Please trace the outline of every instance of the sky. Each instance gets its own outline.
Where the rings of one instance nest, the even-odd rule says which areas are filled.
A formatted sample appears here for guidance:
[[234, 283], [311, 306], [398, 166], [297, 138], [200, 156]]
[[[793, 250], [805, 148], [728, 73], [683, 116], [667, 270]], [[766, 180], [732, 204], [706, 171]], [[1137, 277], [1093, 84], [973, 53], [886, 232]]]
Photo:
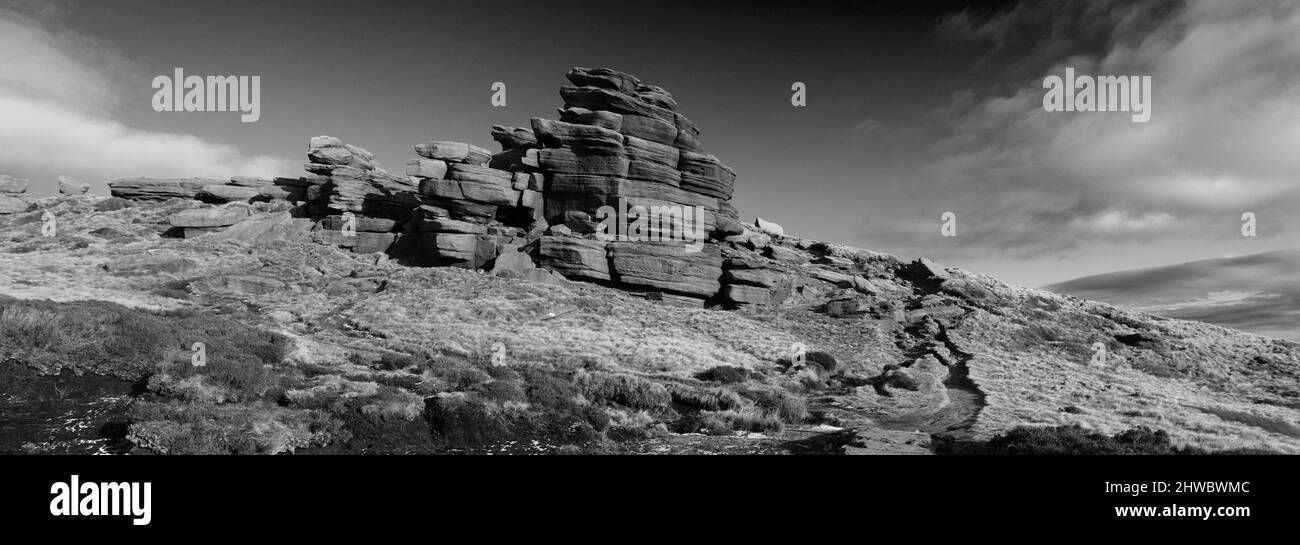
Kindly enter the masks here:
[[[301, 175], [308, 138], [325, 133], [370, 150], [388, 168], [399, 172], [415, 144], [429, 140], [459, 140], [498, 149], [489, 137], [491, 124], [527, 126], [531, 116], [554, 118], [569, 66], [609, 66], [666, 88], [702, 130], [701, 144], [738, 173], [734, 203], [746, 219], [757, 216], [782, 224], [787, 233], [957, 266], [1019, 285], [1040, 286], [1087, 275], [1298, 247], [1300, 148], [1300, 2], [1051, 0], [1024, 2], [780, 2], [403, 2], [107, 0], [0, 0], [0, 173], [32, 179], [34, 195], [53, 194], [57, 175], [75, 175], [105, 193], [107, 180], [129, 176]], [[1067, 66], [1082, 74], [1150, 75], [1154, 83], [1152, 119], [1133, 124], [1127, 113], [1046, 112], [1041, 108], [1045, 75], [1062, 75]], [[178, 67], [193, 75], [261, 75], [261, 120], [242, 124], [237, 113], [154, 112], [152, 80]], [[951, 210], [957, 217], [957, 236], [941, 237], [941, 215]], [[1256, 214], [1258, 237], [1241, 237], [1241, 215]], [[807, 107], [790, 105], [792, 82], [807, 86]], [[491, 105], [492, 83], [506, 84], [506, 107]]]

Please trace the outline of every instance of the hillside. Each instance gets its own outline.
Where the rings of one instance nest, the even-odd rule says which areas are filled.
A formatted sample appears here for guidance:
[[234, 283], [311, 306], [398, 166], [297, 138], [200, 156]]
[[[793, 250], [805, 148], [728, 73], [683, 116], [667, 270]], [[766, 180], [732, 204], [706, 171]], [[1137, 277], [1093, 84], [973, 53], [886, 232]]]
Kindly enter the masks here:
[[312, 137], [302, 178], [122, 179], [109, 183], [113, 197], [94, 195], [73, 179], [61, 182], [62, 196], [28, 200], [25, 181], [9, 183], [0, 222], [0, 452], [50, 453], [903, 453], [966, 450], [1067, 425], [1066, 436], [1123, 434], [1116, 443], [1170, 441], [1145, 450], [1300, 452], [1300, 345], [1198, 322], [1172, 319], [1045, 291], [1013, 287], [960, 269], [792, 236], [764, 219], [745, 220], [731, 203], [738, 175], [701, 145], [700, 133], [667, 91], [616, 70], [575, 68], [568, 73], [559, 120], [532, 118], [529, 127], [492, 126], [499, 153], [462, 141], [418, 143], [403, 175], [390, 174], [369, 151], [328, 136]]
[[[1205, 324], [1169, 319], [1041, 291], [1009, 287], [990, 278], [792, 237], [774, 237], [780, 260], [746, 254], [796, 278], [801, 287], [791, 299], [777, 307], [722, 310], [689, 308], [645, 300], [614, 288], [559, 279], [535, 282], [454, 268], [413, 268], [313, 243], [252, 236], [187, 240], [163, 237], [168, 213], [209, 205], [183, 200], [105, 210], [106, 197], [53, 197], [38, 204], [61, 219], [58, 237], [40, 237], [40, 211], [0, 217], [0, 291], [15, 298], [2, 302], [7, 382], [18, 385], [16, 367], [36, 365], [46, 377], [62, 369], [121, 378], [133, 444], [162, 452], [282, 452], [299, 449], [404, 452], [499, 448], [536, 436], [546, 445], [587, 444], [614, 451], [751, 448], [793, 452], [818, 437], [843, 442], [841, 428], [861, 432], [851, 441], [866, 449], [909, 450], [932, 434], [985, 438], [1018, 426], [1079, 424], [1108, 434], [1142, 426], [1168, 431], [1177, 443], [1210, 449], [1257, 448], [1297, 452], [1297, 345]], [[54, 348], [19, 335], [25, 301], [109, 301], [140, 312], [187, 309], [284, 336], [284, 357], [266, 364], [275, 386], [246, 393], [247, 384], [208, 371], [148, 360], [135, 365], [91, 351], [74, 360], [51, 362], [38, 356]], [[29, 451], [66, 451], [102, 432], [60, 420], [23, 437]], [[95, 334], [64, 306], [45, 306], [43, 325], [72, 336]], [[791, 346], [799, 341], [813, 354], [805, 371], [787, 371]], [[76, 398], [67, 410], [93, 422], [109, 419]], [[209, 349], [210, 365], [262, 365]], [[1089, 365], [1094, 341], [1108, 346], [1109, 366]], [[188, 337], [172, 346], [174, 360], [189, 361]], [[492, 365], [493, 343], [506, 346], [505, 365]], [[230, 434], [250, 432], [253, 445], [233, 446]], [[840, 286], [853, 277], [865, 278], [866, 290]], [[8, 387], [6, 404], [19, 404], [23, 395]], [[39, 392], [43, 379], [28, 377], [29, 392]], [[569, 422], [577, 431], [551, 429], [556, 421]], [[704, 430], [721, 437], [680, 435]]]

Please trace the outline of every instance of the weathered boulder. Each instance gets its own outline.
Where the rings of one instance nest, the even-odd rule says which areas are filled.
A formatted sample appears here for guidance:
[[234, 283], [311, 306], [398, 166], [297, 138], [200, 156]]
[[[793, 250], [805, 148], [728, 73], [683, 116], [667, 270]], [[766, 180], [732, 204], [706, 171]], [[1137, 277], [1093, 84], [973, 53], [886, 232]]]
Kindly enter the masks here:
[[[595, 110], [606, 110], [625, 115], [625, 121], [627, 114], [655, 118], [670, 124], [676, 127], [676, 114], [670, 110], [645, 102], [635, 96], [609, 89], [598, 87], [584, 86], [574, 87], [566, 86], [561, 88], [560, 94], [567, 106], [575, 106]], [[674, 130], [674, 139], [676, 134]]]
[[27, 191], [29, 184], [29, 180], [16, 178], [6, 175], [0, 175], [0, 194], [21, 194]]
[[721, 164], [715, 156], [683, 151], [680, 156], [680, 161], [678, 167], [682, 174], [681, 181], [682, 188], [723, 199], [730, 199], [733, 193], [735, 174], [729, 168]]
[[502, 247], [494, 262], [490, 272], [496, 276], [515, 278], [526, 277], [529, 271], [536, 269], [536, 265], [530, 256], [517, 244], [510, 244]]
[[748, 285], [736, 284], [727, 284], [722, 287], [721, 295], [723, 299], [736, 306], [750, 305], [763, 306], [773, 302], [773, 293], [771, 289], [767, 288]]
[[208, 240], [242, 242], [254, 245], [262, 245], [280, 241], [297, 242], [311, 241], [310, 232], [314, 223], [308, 218], [293, 218], [289, 212], [281, 211], [254, 215], [222, 231], [208, 235]]
[[686, 245], [680, 242], [616, 241], [609, 243], [610, 264], [614, 280], [620, 284], [706, 298], [716, 295], [721, 287], [722, 259], [716, 246], [706, 245], [699, 251], [694, 252], [688, 251]]
[[674, 168], [661, 163], [655, 162], [632, 160], [629, 164], [627, 177], [633, 179], [654, 182], [675, 187], [681, 187], [682, 174]]
[[631, 136], [657, 143], [668, 145], [674, 145], [678, 138], [679, 131], [673, 123], [652, 117], [628, 114], [621, 116], [620, 131], [623, 135]]
[[424, 178], [443, 178], [446, 174], [448, 169], [448, 165], [445, 161], [433, 159], [418, 158], [407, 161], [406, 173], [408, 176]]
[[90, 188], [89, 184], [68, 176], [60, 176], [56, 179], [58, 180], [60, 194], [71, 196], [75, 196], [84, 194], [88, 192]]
[[521, 192], [512, 188], [508, 181], [504, 184], [496, 183], [488, 183], [464, 180], [458, 182], [465, 200], [499, 206], [517, 206], [521, 199]]
[[547, 149], [529, 150], [530, 155], [536, 154], [538, 166], [544, 170], [557, 173], [585, 174], [624, 177], [628, 174], [629, 160], [621, 154], [602, 153], [590, 150], [578, 151], [565, 148]]
[[671, 110], [676, 110], [677, 103], [670, 93], [661, 86], [640, 84], [635, 90], [637, 97], [644, 101], [657, 106]]
[[370, 170], [375, 168], [374, 155], [365, 149], [346, 144], [334, 137], [321, 135], [313, 138], [309, 141], [308, 157], [310, 164], [315, 165], [307, 170], [327, 175], [334, 167], [346, 166], [364, 170]]
[[766, 221], [761, 218], [755, 218], [754, 227], [760, 232], [773, 236], [784, 236], [784, 232], [783, 227], [775, 223]]
[[[368, 232], [385, 233], [394, 231], [399, 222], [396, 220], [388, 218], [381, 218], [353, 215], [353, 230], [360, 232]], [[319, 228], [331, 230], [342, 231], [347, 224], [347, 219], [342, 215], [335, 215], [325, 216], [320, 222]]]
[[[560, 213], [564, 210], [575, 209], [590, 213], [603, 205], [618, 206], [618, 197], [627, 198], [629, 207], [640, 204], [645, 206], [674, 204], [686, 206], [699, 206], [710, 212], [717, 204], [714, 200], [663, 183], [612, 176], [558, 173], [550, 178], [546, 195], [548, 202], [553, 199], [566, 202], [586, 202], [590, 208], [555, 208], [554, 213]], [[632, 202], [636, 198], [659, 202]]]
[[767, 269], [751, 269], [729, 268], [724, 273], [722, 278], [726, 283], [748, 285], [767, 288], [776, 288], [788, 282], [788, 276], [779, 272]]
[[632, 94], [637, 92], [640, 85], [639, 79], [634, 76], [617, 70], [606, 68], [594, 68], [574, 67], [567, 72], [566, 76], [574, 85], [606, 88]]
[[540, 239], [538, 252], [539, 258], [539, 265], [561, 274], [568, 278], [578, 278], [607, 281], [611, 280], [607, 247], [604, 241], [571, 237], [553, 236], [545, 236]]
[[764, 250], [764, 254], [768, 257], [779, 262], [799, 264], [806, 263], [809, 259], [804, 253], [791, 249], [779, 246], [767, 246]]
[[676, 138], [673, 143], [673, 146], [683, 151], [702, 153], [703, 149], [698, 138], [698, 134], [691, 131], [679, 130]]
[[538, 142], [541, 146], [550, 148], [567, 147], [578, 149], [586, 149], [609, 150], [613, 152], [620, 152], [623, 147], [623, 135], [616, 131], [592, 125], [579, 124], [538, 118], [532, 118], [531, 123]]
[[617, 113], [605, 111], [593, 110], [577, 107], [568, 107], [558, 109], [561, 121], [578, 124], [591, 125], [621, 132], [623, 116]]
[[927, 258], [922, 257], [911, 264], [912, 269], [918, 274], [925, 278], [936, 279], [940, 281], [946, 280], [950, 278], [949, 274], [942, 266]]
[[260, 189], [255, 187], [247, 187], [231, 185], [211, 185], [203, 187], [196, 195], [196, 198], [205, 201], [218, 203], [241, 202], [247, 203], [263, 198]]
[[21, 198], [8, 195], [0, 195], [0, 214], [8, 214], [25, 212], [31, 208], [32, 204]]
[[422, 232], [458, 233], [463, 234], [487, 234], [487, 227], [483, 224], [454, 220], [448, 217], [438, 217], [436, 218], [420, 218], [417, 229]]
[[169, 223], [176, 227], [188, 228], [223, 227], [233, 225], [249, 218], [249, 210], [244, 207], [227, 207], [196, 208], [181, 211], [168, 217]]
[[451, 164], [445, 178], [452, 180], [467, 181], [493, 185], [500, 185], [508, 188], [512, 188], [514, 176], [512, 172], [492, 168], [484, 166], [478, 166], [466, 164]]
[[503, 150], [521, 149], [525, 149], [537, 147], [539, 141], [533, 131], [527, 128], [497, 125], [492, 125], [491, 137], [500, 144]]
[[411, 209], [423, 204], [419, 191], [419, 187], [407, 177], [388, 174], [380, 171], [363, 171], [348, 167], [341, 167], [334, 170], [330, 181], [329, 208], [342, 212], [347, 211], [359, 214], [403, 220], [409, 218]]
[[223, 185], [226, 181], [217, 179], [203, 178], [163, 179], [159, 178], [121, 178], [108, 183], [111, 196], [135, 200], [164, 200], [172, 198], [193, 199], [201, 189], [210, 185]]
[[430, 141], [415, 146], [416, 153], [424, 158], [441, 160], [453, 163], [464, 163], [474, 165], [484, 165], [491, 159], [493, 154], [487, 149], [467, 143], [447, 141]]
[[229, 181], [229, 185], [243, 187], [260, 188], [275, 185], [275, 179], [262, 177], [238, 176], [232, 176]]
[[326, 229], [318, 229], [312, 232], [312, 237], [315, 242], [349, 248], [355, 253], [364, 254], [379, 252], [387, 252], [397, 238], [396, 233], [357, 232], [353, 235], [344, 235], [341, 231]]
[[623, 136], [626, 155], [633, 161], [641, 161], [657, 163], [676, 169], [680, 161], [680, 150], [672, 146], [633, 136]]

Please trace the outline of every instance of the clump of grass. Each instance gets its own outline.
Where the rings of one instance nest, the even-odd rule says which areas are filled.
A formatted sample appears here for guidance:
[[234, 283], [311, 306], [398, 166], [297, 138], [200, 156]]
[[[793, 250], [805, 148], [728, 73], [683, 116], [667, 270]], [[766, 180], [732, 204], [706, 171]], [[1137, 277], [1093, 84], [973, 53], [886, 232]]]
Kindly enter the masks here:
[[744, 382], [750, 378], [751, 374], [749, 370], [743, 367], [729, 366], [724, 365], [711, 368], [697, 374], [695, 378], [708, 382], [716, 382], [726, 384], [731, 384]]
[[[205, 375], [208, 383], [228, 390], [230, 400], [246, 400], [272, 395], [278, 384], [278, 377], [268, 366], [278, 364], [289, 351], [289, 340], [278, 333], [264, 331], [243, 323], [236, 317], [193, 311], [155, 312], [136, 310], [113, 303], [94, 301], [58, 303], [50, 301], [29, 301], [0, 296], [0, 357], [14, 359], [48, 374], [54, 374], [66, 369], [134, 380], [155, 372], [165, 372], [182, 381], [196, 375]], [[204, 343], [206, 367], [192, 366], [190, 358], [195, 341]]]
[[667, 408], [672, 400], [667, 388], [660, 384], [637, 376], [624, 374], [590, 373], [580, 370], [575, 374], [574, 382], [580, 386], [584, 395], [594, 403], [614, 403], [634, 409], [643, 410], [661, 410]]
[[778, 388], [752, 388], [739, 391], [742, 396], [753, 401], [756, 406], [768, 413], [776, 416], [785, 423], [798, 423], [808, 418], [809, 414], [805, 399]]
[[777, 416], [754, 407], [749, 407], [738, 410], [734, 409], [721, 411], [703, 411], [698, 415], [700, 432], [711, 435], [726, 435], [737, 431], [761, 433], [770, 433], [779, 432], [782, 428], [782, 422]]
[[722, 411], [741, 408], [744, 404], [740, 395], [733, 391], [717, 388], [707, 388], [678, 383], [664, 383], [673, 402], [690, 408], [709, 411]]
[[463, 360], [449, 358], [429, 362], [421, 377], [420, 389], [427, 394], [467, 391], [477, 385], [492, 380], [492, 376], [482, 366]]
[[511, 373], [499, 373], [504, 379], [486, 379], [466, 391], [439, 393], [427, 400], [425, 414], [429, 430], [441, 445], [448, 448], [472, 448], [511, 440], [515, 441], [537, 439], [556, 444], [587, 445], [602, 439], [602, 433], [610, 427], [610, 417], [602, 406], [589, 402], [573, 379], [573, 374], [541, 365], [532, 364], [513, 367]]
[[521, 385], [516, 381], [493, 380], [475, 386], [475, 391], [485, 398], [500, 403], [513, 402], [526, 403], [527, 397]]
[[132, 420], [127, 438], [141, 447], [165, 454], [274, 454], [290, 452], [300, 448], [324, 445], [347, 436], [339, 424], [323, 412], [279, 407], [265, 402], [220, 405], [142, 401], [134, 404], [129, 414]]

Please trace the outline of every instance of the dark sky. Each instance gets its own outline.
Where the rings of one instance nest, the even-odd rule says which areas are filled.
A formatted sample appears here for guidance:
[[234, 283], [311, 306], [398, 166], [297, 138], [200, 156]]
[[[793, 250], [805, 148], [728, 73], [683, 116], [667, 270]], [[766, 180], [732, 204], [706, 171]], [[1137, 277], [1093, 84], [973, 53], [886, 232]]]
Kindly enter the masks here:
[[[735, 202], [744, 217], [768, 217], [801, 236], [942, 261], [1033, 286], [1086, 274], [1297, 245], [1281, 215], [1264, 213], [1296, 187], [1277, 175], [1293, 165], [1246, 141], [1261, 159], [1225, 166], [1168, 135], [1190, 131], [1184, 119], [1158, 109], [1180, 100], [1197, 109], [1205, 81], [1181, 82], [1180, 47], [1205, 48], [1176, 33], [1223, 20], [1223, 14], [1182, 8], [1179, 2], [1148, 2], [1148, 10], [1106, 1], [1013, 3], [885, 2], [393, 2], [120, 0], [76, 2], [0, 1], [0, 20], [23, 30], [0, 43], [11, 60], [0, 75], [33, 127], [51, 129], [36, 140], [64, 149], [57, 162], [17, 128], [7, 134], [33, 151], [0, 153], [0, 172], [27, 177], [52, 192], [54, 175], [73, 174], [98, 184], [119, 176], [230, 175], [243, 171], [298, 176], [309, 137], [326, 133], [375, 152], [385, 167], [398, 172], [416, 144], [431, 139], [462, 140], [497, 149], [488, 134], [492, 123], [527, 126], [530, 117], [555, 117], [568, 67], [611, 66], [667, 88], [702, 130], [702, 144], [739, 173]], [[1156, 114], [1149, 126], [1039, 115], [1037, 81], [1061, 64], [1145, 70], [1179, 83], [1179, 94], [1157, 94]], [[262, 121], [242, 124], [234, 113], [156, 113], [150, 108], [152, 78], [178, 67], [197, 75], [260, 75]], [[1275, 10], [1233, 12], [1244, 24], [1271, 20], [1278, 28], [1260, 29], [1261, 41], [1278, 52], [1284, 79], [1300, 73], [1280, 55], [1291, 51], [1294, 9], [1279, 18]], [[1169, 184], [1168, 192], [1187, 195], [1183, 182], [1197, 190], [1237, 192], [1231, 208], [1201, 201], [1168, 203], [1159, 190], [1127, 194], [1136, 184]], [[1165, 156], [1111, 159], [1102, 154], [1119, 135]], [[1247, 242], [1233, 237], [1242, 209], [1261, 211], [1262, 237]], [[92, 127], [42, 121], [56, 117], [29, 104], [58, 100]], [[959, 237], [939, 238], [939, 215], [951, 209], [959, 215]], [[808, 108], [790, 107], [790, 85], [799, 80], [808, 86]], [[490, 85], [499, 80], [507, 85], [508, 107], [492, 107]], [[1076, 162], [1048, 145], [1092, 149]], [[1251, 88], [1258, 95], [1276, 98], [1283, 87]], [[1201, 119], [1192, 129], [1221, 130]], [[1268, 130], [1289, 135], [1295, 123]], [[1278, 77], [1277, 65], [1257, 68]], [[1169, 35], [1165, 47], [1149, 39]], [[1240, 148], [1216, 151], [1242, 157]]]

